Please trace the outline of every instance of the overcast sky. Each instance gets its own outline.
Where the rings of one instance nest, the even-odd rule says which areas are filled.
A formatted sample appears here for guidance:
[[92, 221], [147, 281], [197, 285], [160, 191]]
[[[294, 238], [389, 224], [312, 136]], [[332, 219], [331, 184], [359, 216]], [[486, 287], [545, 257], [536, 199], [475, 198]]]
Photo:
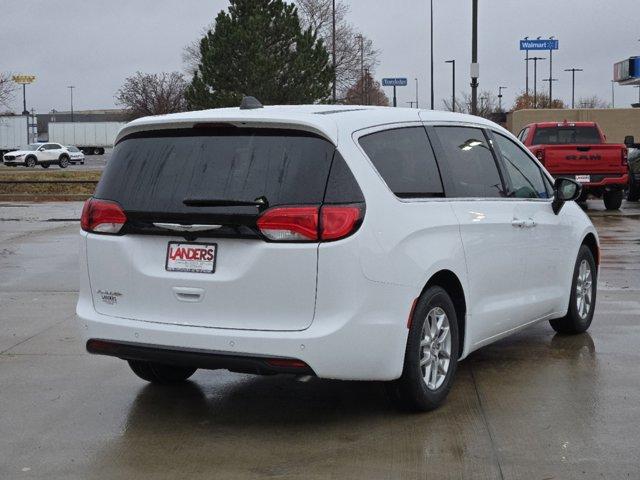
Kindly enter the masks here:
[[[28, 108], [43, 112], [69, 109], [69, 85], [74, 85], [74, 105], [76, 109], [114, 108], [113, 96], [125, 77], [137, 71], [152, 72], [183, 70], [181, 55], [184, 46], [198, 35], [229, 2], [217, 0], [4, 0], [0, 9], [2, 24], [0, 31], [0, 70], [38, 75], [37, 82], [27, 88]], [[640, 21], [638, 0], [537, 0], [533, 2], [518, 0], [480, 0], [479, 38], [480, 88], [496, 91], [498, 86], [506, 86], [505, 103], [510, 106], [515, 95], [524, 89], [525, 71], [524, 55], [518, 50], [518, 40], [524, 36], [545, 38], [554, 34], [560, 41], [560, 49], [554, 55], [554, 77], [561, 81], [554, 83], [554, 95], [570, 103], [571, 79], [565, 68], [579, 67], [585, 70], [576, 77], [576, 97], [595, 95], [611, 102], [612, 63], [634, 55], [640, 55]], [[413, 77], [419, 80], [421, 106], [426, 106], [429, 98], [428, 65], [428, 0], [350, 0], [350, 19], [382, 52], [375, 77], [405, 76], [411, 79], [410, 87], [398, 89], [399, 103], [403, 105], [415, 95]], [[457, 91], [468, 91], [471, 42], [471, 0], [435, 0], [435, 88], [436, 108], [442, 108], [442, 99], [451, 96], [451, 69], [443, 60], [457, 59]], [[638, 98], [638, 88], [616, 86], [616, 106], [627, 106]], [[547, 61], [539, 63], [539, 78], [548, 78], [548, 65]], [[13, 111], [22, 111], [20, 92], [13, 102]], [[547, 89], [549, 84], [540, 82], [539, 89]]]

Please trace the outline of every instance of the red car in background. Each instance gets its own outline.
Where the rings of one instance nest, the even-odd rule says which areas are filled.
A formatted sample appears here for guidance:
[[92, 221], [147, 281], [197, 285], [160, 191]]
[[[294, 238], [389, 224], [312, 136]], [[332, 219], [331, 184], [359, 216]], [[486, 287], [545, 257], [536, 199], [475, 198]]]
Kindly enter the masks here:
[[517, 137], [539, 160], [554, 177], [566, 177], [574, 179], [583, 185], [583, 192], [580, 200], [585, 201], [589, 194], [603, 198], [607, 210], [619, 209], [622, 203], [624, 190], [628, 185], [627, 147], [623, 144], [607, 144], [605, 136], [595, 122], [554, 122], [532, 123], [523, 128]]

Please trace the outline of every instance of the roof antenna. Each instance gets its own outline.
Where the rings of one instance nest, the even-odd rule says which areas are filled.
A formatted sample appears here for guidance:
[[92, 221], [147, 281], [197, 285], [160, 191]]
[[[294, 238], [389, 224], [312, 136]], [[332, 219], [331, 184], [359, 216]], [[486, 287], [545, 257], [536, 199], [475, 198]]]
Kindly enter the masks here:
[[264, 108], [260, 101], [254, 97], [252, 96], [244, 96], [241, 102], [240, 109], [240, 110], [244, 110], [257, 109]]

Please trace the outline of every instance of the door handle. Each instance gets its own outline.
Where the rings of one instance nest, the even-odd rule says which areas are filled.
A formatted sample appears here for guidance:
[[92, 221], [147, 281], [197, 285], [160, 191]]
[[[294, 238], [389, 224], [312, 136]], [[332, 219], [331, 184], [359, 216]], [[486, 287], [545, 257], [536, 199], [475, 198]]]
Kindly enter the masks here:
[[173, 287], [173, 291], [176, 298], [180, 301], [190, 303], [197, 303], [202, 301], [204, 294], [204, 290], [200, 288], [177, 287]]
[[525, 226], [525, 222], [524, 220], [514, 219], [511, 223], [513, 227], [518, 228], [524, 228]]

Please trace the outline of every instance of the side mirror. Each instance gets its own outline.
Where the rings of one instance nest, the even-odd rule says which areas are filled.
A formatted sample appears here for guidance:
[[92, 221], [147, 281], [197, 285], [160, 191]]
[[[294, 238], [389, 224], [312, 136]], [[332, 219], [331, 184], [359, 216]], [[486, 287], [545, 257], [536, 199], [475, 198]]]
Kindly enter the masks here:
[[554, 183], [554, 198], [552, 204], [553, 211], [557, 216], [562, 208], [565, 202], [575, 200], [579, 198], [581, 193], [582, 187], [579, 183], [571, 179], [561, 177], [556, 179]]
[[624, 137], [624, 143], [628, 148], [632, 148], [635, 144], [635, 140], [633, 135], [629, 135]]

